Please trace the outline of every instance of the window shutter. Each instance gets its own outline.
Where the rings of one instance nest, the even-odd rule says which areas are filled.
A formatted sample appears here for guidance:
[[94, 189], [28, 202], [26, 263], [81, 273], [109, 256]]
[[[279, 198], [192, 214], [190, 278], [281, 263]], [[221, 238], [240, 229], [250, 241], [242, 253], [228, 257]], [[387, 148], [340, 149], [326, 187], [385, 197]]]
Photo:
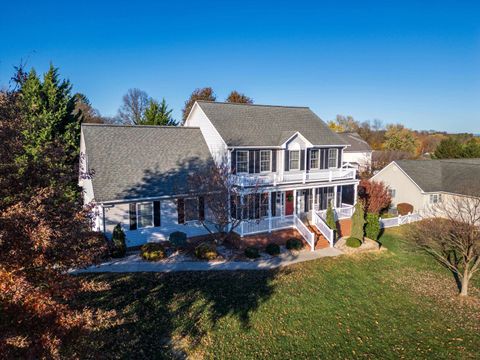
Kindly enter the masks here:
[[232, 174], [236, 174], [236, 150], [233, 150], [231, 153], [231, 170]]
[[255, 155], [254, 172], [255, 173], [260, 173], [260, 151], [258, 150], [256, 150], [254, 151]]
[[305, 150], [300, 150], [300, 170], [305, 170]]
[[276, 192], [272, 192], [271, 195], [271, 217], [275, 217], [276, 215], [276, 197], [277, 193]]
[[276, 172], [277, 170], [277, 150], [272, 150], [272, 172]]
[[289, 171], [289, 152], [288, 150], [284, 150], [285, 157], [285, 161], [284, 165], [285, 169], [283, 170], [288, 171]]
[[249, 173], [254, 173], [255, 156], [255, 152], [254, 151], [250, 151], [248, 152], [249, 156]]
[[160, 226], [160, 201], [155, 201], [153, 202], [154, 220], [154, 226], [156, 227]]
[[338, 168], [341, 168], [342, 166], [342, 149], [340, 148], [339, 147], [337, 151], [338, 161]]
[[326, 150], [325, 149], [321, 149], [320, 167], [321, 169], [325, 169], [326, 168], [325, 163], [325, 158], [326, 158], [325, 154]]
[[185, 220], [185, 214], [184, 199], [180, 198], [178, 199], [177, 200], [177, 208], [178, 220], [178, 224], [184, 224]]
[[306, 151], [307, 159], [307, 165], [306, 169], [309, 170], [310, 170], [310, 163], [311, 153], [311, 149], [307, 149]]
[[198, 200], [199, 212], [199, 220], [201, 221], [205, 220], [205, 200], [203, 196], [199, 196]]
[[130, 203], [129, 206], [129, 212], [130, 226], [130, 230], [136, 230], [137, 228], [136, 209], [136, 203]]

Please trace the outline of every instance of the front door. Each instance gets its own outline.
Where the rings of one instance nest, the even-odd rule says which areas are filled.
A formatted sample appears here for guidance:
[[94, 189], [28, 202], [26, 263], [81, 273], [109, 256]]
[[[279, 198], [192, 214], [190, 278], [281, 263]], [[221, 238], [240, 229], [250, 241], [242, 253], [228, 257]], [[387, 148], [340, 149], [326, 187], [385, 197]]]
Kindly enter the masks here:
[[288, 191], [284, 194], [286, 194], [285, 199], [285, 214], [286, 216], [291, 215], [293, 214], [294, 206], [293, 195], [293, 191]]

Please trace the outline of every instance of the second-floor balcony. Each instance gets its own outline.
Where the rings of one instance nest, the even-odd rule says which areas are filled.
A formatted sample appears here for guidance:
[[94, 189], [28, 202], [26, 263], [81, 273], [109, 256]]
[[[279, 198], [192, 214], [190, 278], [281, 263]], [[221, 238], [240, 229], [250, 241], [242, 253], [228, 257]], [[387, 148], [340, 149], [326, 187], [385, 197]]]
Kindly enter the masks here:
[[271, 185], [275, 186], [279, 184], [294, 183], [298, 183], [319, 182], [319, 181], [326, 182], [355, 179], [356, 177], [356, 170], [354, 169], [338, 168], [340, 169], [332, 169], [308, 172], [304, 171], [300, 172], [285, 172], [282, 174], [277, 173], [265, 174], [242, 174], [234, 175], [234, 181], [236, 186], [260, 186]]

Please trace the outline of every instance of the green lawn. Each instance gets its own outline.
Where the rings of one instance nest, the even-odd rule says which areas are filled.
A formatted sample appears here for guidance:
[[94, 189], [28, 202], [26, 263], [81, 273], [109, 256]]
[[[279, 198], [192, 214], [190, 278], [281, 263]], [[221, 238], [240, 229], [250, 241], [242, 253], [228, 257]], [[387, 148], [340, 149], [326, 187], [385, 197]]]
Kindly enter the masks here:
[[[168, 358], [185, 355], [195, 358], [287, 358], [291, 359], [312, 358], [478, 358], [480, 349], [480, 298], [476, 290], [474, 298], [462, 304], [457, 297], [454, 278], [401, 238], [401, 229], [387, 231], [380, 240], [388, 250], [381, 253], [323, 259], [289, 267], [279, 271], [163, 274], [118, 274], [85, 276], [86, 279], [105, 282], [104, 286], [85, 294], [78, 305], [117, 311], [118, 321], [104, 326], [65, 350], [65, 357], [75, 352], [85, 358]], [[478, 278], [474, 285], [479, 288]]]

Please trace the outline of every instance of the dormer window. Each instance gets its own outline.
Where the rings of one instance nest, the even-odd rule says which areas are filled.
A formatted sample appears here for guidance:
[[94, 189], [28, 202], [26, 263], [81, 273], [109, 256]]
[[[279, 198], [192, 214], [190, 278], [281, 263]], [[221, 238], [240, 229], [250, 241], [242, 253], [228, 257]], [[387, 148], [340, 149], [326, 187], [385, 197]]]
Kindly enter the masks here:
[[261, 150], [260, 153], [260, 172], [271, 172], [271, 150]]
[[249, 162], [248, 164], [249, 158], [249, 152], [247, 151], [237, 151], [236, 154], [236, 167], [237, 173], [248, 173], [249, 167]]
[[292, 170], [300, 170], [300, 151], [298, 150], [293, 150], [289, 152], [289, 169]]
[[330, 148], [328, 151], [328, 168], [337, 168], [337, 164], [338, 164], [337, 160], [338, 156], [338, 149], [334, 148]]

